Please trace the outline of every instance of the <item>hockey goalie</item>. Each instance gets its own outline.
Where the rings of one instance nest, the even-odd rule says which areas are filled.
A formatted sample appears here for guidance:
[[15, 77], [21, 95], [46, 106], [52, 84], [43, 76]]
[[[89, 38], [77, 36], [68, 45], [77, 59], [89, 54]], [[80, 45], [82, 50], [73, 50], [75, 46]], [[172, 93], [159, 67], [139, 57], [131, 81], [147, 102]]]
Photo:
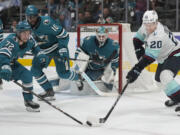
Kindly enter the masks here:
[[[94, 83], [101, 91], [110, 92], [111, 92], [113, 88], [118, 87], [118, 76], [119, 56], [119, 46], [118, 42], [115, 41], [108, 37], [108, 29], [103, 26], [99, 26], [96, 31], [96, 35], [88, 36], [84, 38], [82, 43], [81, 43], [80, 47], [78, 47], [75, 54], [75, 55], [76, 60], [77, 58], [76, 65], [80, 68], [78, 69], [80, 73], [84, 73], [88, 76], [90, 80], [94, 82]], [[83, 90], [88, 90], [92, 89], [91, 85], [88, 81], [84, 81], [84, 86]], [[84, 59], [88, 61], [81, 62], [83, 61], [78, 61], [78, 59]]]

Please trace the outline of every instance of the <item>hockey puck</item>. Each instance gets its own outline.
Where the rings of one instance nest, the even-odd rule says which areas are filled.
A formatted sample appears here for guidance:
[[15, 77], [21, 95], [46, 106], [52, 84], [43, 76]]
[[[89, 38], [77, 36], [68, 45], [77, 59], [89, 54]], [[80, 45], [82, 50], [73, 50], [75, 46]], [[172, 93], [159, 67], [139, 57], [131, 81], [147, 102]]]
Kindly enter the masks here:
[[91, 127], [92, 125], [93, 124], [89, 121], [87, 121], [86, 124]]

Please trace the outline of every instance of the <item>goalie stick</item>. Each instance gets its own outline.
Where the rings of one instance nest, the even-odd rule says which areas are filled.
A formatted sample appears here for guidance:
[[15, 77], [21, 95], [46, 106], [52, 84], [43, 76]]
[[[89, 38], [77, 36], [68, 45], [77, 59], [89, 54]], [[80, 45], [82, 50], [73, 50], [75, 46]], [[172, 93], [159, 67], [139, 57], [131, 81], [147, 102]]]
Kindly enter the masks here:
[[[56, 106], [52, 104], [52, 103], [41, 97], [32, 91], [29, 91], [30, 93], [39, 98], [46, 103], [55, 109], [59, 111], [68, 117], [72, 119], [78, 123], [78, 124], [83, 125], [85, 125], [83, 123], [74, 117], [67, 113], [62, 110]], [[16, 81], [14, 81], [14, 83], [21, 87], [23, 89], [25, 89], [23, 85]]]
[[[118, 94], [114, 93], [109, 93], [101, 91], [95, 84], [86, 74], [85, 72], [81, 72], [81, 75], [86, 81], [89, 85], [94, 91], [95, 93], [101, 96], [114, 96]], [[75, 70], [78, 71], [79, 69], [78, 65], [75, 65]]]
[[118, 102], [121, 97], [126, 89], [129, 83], [129, 80], [127, 80], [127, 81], [121, 92], [118, 96], [114, 103], [108, 112], [105, 117], [101, 118], [97, 119], [99, 120], [95, 120], [93, 121], [97, 123], [93, 123], [91, 120], [87, 120], [86, 123], [86, 124], [90, 126], [95, 126], [92, 124], [100, 124], [105, 123], [114, 109]]

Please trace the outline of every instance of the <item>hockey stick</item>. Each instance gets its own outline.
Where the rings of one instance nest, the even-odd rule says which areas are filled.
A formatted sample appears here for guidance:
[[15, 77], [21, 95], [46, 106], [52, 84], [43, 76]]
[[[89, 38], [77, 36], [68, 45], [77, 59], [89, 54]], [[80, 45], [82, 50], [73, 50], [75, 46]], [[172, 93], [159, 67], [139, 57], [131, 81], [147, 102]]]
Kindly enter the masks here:
[[123, 94], [127, 87], [129, 83], [129, 80], [127, 80], [126, 84], [123, 88], [121, 92], [118, 96], [116, 100], [108, 112], [105, 117], [101, 118], [97, 119], [99, 120], [94, 120], [94, 123], [90, 120], [87, 120], [86, 123], [87, 125], [92, 126], [93, 126], [93, 124], [100, 124], [105, 123], [114, 109], [119, 100]]
[[[76, 61], [86, 61], [84, 62], [89, 61], [87, 62], [92, 61], [92, 60], [79, 59], [71, 58], [69, 58], [69, 59], [69, 60]], [[35, 56], [33, 54], [29, 53], [25, 53], [25, 55], [30, 56]], [[54, 56], [56, 58], [60, 58], [58, 56]]]
[[[104, 96], [114, 96], [118, 94], [114, 93], [116, 94], [104, 92], [99, 89], [91, 79], [87, 76], [85, 72], [82, 72], [81, 74], [84, 79], [85, 79], [88, 84], [97, 95]], [[77, 71], [79, 71], [79, 66], [77, 65], [75, 65], [74, 69]]]
[[[81, 125], [85, 125], [80, 121], [76, 119], [76, 118], [65, 112], [56, 106], [52, 104], [52, 103], [45, 99], [41, 97], [32, 91], [29, 91], [30, 93], [44, 101], [44, 102], [48, 104], [55, 109], [59, 111], [65, 115], [72, 119]], [[16, 81], [14, 81], [14, 83], [21, 87], [23, 89], [25, 89], [23, 85]]]

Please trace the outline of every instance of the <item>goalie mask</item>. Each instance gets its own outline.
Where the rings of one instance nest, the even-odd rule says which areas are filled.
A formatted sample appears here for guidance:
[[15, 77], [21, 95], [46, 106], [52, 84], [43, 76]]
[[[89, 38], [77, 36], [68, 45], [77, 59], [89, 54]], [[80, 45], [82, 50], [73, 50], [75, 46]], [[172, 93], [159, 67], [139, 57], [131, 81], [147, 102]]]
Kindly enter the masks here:
[[102, 47], [106, 41], [108, 37], [108, 30], [103, 26], [99, 27], [96, 31], [96, 37], [99, 43], [99, 47]]

